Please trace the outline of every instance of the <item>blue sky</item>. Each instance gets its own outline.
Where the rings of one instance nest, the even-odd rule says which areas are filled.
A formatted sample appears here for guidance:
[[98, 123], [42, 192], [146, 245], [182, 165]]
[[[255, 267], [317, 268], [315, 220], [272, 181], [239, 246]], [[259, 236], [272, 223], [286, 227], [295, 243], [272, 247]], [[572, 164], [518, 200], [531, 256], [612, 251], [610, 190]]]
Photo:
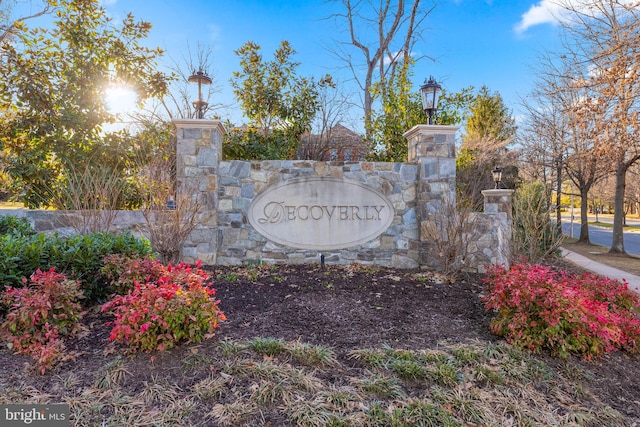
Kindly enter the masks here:
[[[299, 74], [318, 77], [327, 73], [334, 74], [340, 80], [346, 80], [350, 75], [344, 70], [339, 69], [343, 64], [325, 48], [334, 44], [341, 36], [332, 20], [326, 18], [336, 6], [320, 0], [194, 0], [177, 2], [173, 0], [109, 0], [104, 5], [116, 19], [128, 12], [153, 24], [149, 44], [162, 47], [171, 58], [179, 59], [189, 44], [192, 49], [199, 43], [212, 45], [215, 77], [222, 88], [218, 101], [229, 104], [233, 102], [233, 95], [228, 81], [233, 71], [238, 69], [238, 59], [233, 51], [249, 40], [261, 44], [265, 58], [269, 58], [282, 40], [288, 40], [297, 52], [296, 58], [301, 64]], [[430, 57], [420, 60], [415, 68], [415, 88], [432, 74], [447, 90], [455, 92], [469, 86], [480, 87], [484, 85], [502, 95], [508, 107], [518, 115], [520, 99], [530, 93], [533, 83], [531, 67], [535, 66], [539, 53], [558, 46], [558, 28], [555, 24], [547, 0], [439, 0], [425, 23], [426, 30], [415, 48], [417, 54]], [[222, 113], [237, 122], [242, 120], [239, 110], [233, 107]]]
[[[221, 88], [214, 102], [230, 105], [221, 115], [239, 123], [243, 121], [239, 107], [233, 106], [234, 98], [229, 82], [232, 72], [239, 69], [238, 58], [233, 52], [249, 40], [261, 44], [264, 58], [269, 59], [282, 40], [288, 40], [298, 53], [295, 59], [301, 63], [298, 74], [318, 77], [331, 73], [337, 81], [346, 82], [352, 75], [343, 68], [344, 64], [326, 49], [345, 39], [331, 19], [326, 19], [338, 6], [323, 0], [103, 0], [103, 5], [116, 21], [129, 13], [154, 25], [146, 45], [163, 47], [167, 60], [179, 61], [189, 46], [193, 52], [199, 43], [213, 48], [214, 78]], [[536, 66], [538, 56], [547, 49], [558, 48], [558, 28], [553, 17], [552, 0], [435, 0], [421, 0], [425, 6], [436, 4], [433, 12], [426, 18], [424, 35], [414, 48], [416, 56], [422, 57], [414, 68], [416, 90], [428, 76], [434, 76], [448, 91], [455, 92], [469, 86], [478, 88], [485, 84], [490, 90], [499, 92], [516, 116], [521, 113], [520, 100], [531, 92], [533, 83], [532, 68]], [[198, 92], [194, 86], [194, 100]]]

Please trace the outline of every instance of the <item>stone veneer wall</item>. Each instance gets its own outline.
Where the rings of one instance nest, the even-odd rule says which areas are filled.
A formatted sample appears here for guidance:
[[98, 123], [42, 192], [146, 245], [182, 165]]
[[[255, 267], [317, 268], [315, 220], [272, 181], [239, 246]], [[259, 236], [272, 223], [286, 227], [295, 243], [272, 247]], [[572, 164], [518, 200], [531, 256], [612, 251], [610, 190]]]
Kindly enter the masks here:
[[[408, 163], [360, 162], [351, 163], [283, 160], [273, 161], [222, 161], [222, 136], [224, 129], [219, 121], [195, 120], [179, 120], [174, 122], [177, 129], [177, 165], [178, 191], [189, 189], [192, 197], [197, 197], [206, 208], [200, 215], [200, 224], [191, 234], [182, 251], [182, 260], [193, 263], [200, 258], [205, 265], [222, 264], [241, 264], [251, 262], [294, 263], [318, 262], [323, 254], [327, 263], [362, 263], [401, 268], [438, 268], [434, 254], [435, 246], [428, 238], [425, 229], [429, 222], [436, 219], [440, 207], [455, 200], [455, 127], [423, 125], [416, 126], [405, 134], [409, 145]], [[332, 177], [357, 181], [384, 195], [394, 206], [394, 216], [391, 226], [379, 236], [361, 245], [327, 252], [292, 248], [271, 242], [252, 228], [247, 219], [247, 210], [254, 197], [267, 187], [290, 179], [301, 177]], [[481, 272], [488, 263], [510, 264], [512, 190], [485, 190], [485, 213], [473, 213], [475, 237], [468, 248], [474, 268]], [[2, 210], [0, 214], [27, 216], [38, 231], [72, 233], [65, 216], [77, 214], [69, 212], [15, 210]], [[146, 225], [140, 212], [121, 211], [114, 224], [114, 230], [128, 230], [139, 236], [146, 236]]]
[[[403, 268], [417, 268], [419, 256], [419, 230], [415, 211], [416, 203], [417, 165], [398, 163], [361, 162], [353, 163], [305, 161], [232, 161], [221, 162], [219, 172], [220, 188], [218, 192], [218, 249], [217, 260], [218, 264], [239, 264], [250, 261], [293, 263], [317, 262], [323, 254], [327, 263], [366, 263]], [[291, 248], [271, 242], [254, 230], [247, 221], [246, 212], [253, 198], [268, 186], [293, 178], [316, 177], [326, 177], [343, 178], [360, 182], [381, 193], [393, 204], [395, 212], [392, 224], [383, 234], [363, 245], [327, 252]]]
[[[81, 215], [76, 211], [67, 211], [33, 210], [20, 208], [18, 209], [0, 209], [0, 215], [5, 216], [23, 217], [28, 219], [30, 223], [36, 231], [48, 234], [58, 233], [59, 236], [66, 237], [76, 234], [76, 232], [72, 225], [74, 222], [72, 217]], [[149, 233], [144, 217], [140, 211], [125, 210], [118, 211], [109, 231], [117, 232], [124, 231], [128, 231], [138, 238], [147, 238]]]

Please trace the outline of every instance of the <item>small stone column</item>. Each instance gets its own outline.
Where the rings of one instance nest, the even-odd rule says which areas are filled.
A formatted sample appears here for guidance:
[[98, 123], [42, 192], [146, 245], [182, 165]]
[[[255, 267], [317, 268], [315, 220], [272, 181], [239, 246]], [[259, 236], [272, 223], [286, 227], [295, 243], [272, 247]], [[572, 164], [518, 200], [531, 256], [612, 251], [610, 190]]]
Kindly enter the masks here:
[[404, 134], [408, 142], [408, 163], [418, 164], [418, 174], [416, 215], [420, 225], [420, 264], [432, 269], [437, 269], [437, 258], [430, 255], [435, 248], [434, 242], [427, 234], [426, 230], [431, 222], [436, 221], [436, 216], [441, 213], [445, 203], [455, 203], [456, 170], [455, 147], [455, 135], [459, 127], [455, 126], [427, 125], [417, 125]]
[[182, 260], [191, 264], [200, 259], [204, 265], [216, 265], [217, 251], [217, 214], [218, 198], [217, 193], [219, 164], [222, 159], [222, 137], [225, 131], [222, 123], [218, 120], [184, 119], [177, 119], [172, 121], [176, 127], [177, 140], [176, 157], [177, 193], [188, 192], [197, 199], [202, 208], [198, 214], [198, 224], [185, 243], [182, 250]]
[[506, 189], [492, 189], [482, 191], [484, 198], [484, 212], [488, 214], [495, 214], [501, 212], [506, 213], [507, 218], [511, 223], [512, 219], [512, 201], [514, 190]]
[[492, 224], [487, 229], [492, 231], [488, 237], [492, 237], [488, 243], [484, 245], [484, 251], [491, 251], [490, 262], [500, 264], [506, 268], [510, 268], [511, 258], [512, 227], [513, 221], [512, 207], [514, 190], [506, 189], [492, 189], [482, 191], [484, 198], [484, 213], [492, 220]]

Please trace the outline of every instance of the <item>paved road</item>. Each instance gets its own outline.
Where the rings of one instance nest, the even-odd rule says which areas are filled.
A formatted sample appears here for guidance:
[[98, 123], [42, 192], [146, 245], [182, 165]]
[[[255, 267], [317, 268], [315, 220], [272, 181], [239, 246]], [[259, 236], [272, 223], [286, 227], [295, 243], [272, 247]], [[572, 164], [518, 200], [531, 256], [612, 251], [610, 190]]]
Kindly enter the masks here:
[[[589, 225], [589, 233], [590, 241], [593, 243], [609, 247], [611, 246], [612, 236], [612, 230], [609, 228], [605, 228]], [[640, 255], [640, 233], [636, 232], [624, 232], [624, 248], [627, 253], [636, 255]], [[563, 232], [568, 235], [571, 235], [571, 229], [570, 218], [563, 218]], [[580, 221], [574, 221], [573, 226], [573, 237], [578, 238], [580, 234]], [[598, 218], [602, 222], [604, 222], [602, 218]], [[631, 225], [628, 220], [627, 224]]]
[[[600, 214], [602, 215], [598, 215], [597, 221], [604, 223], [613, 224], [613, 215], [604, 215]], [[626, 221], [626, 225], [631, 226], [640, 226], [640, 219], [635, 217], [627, 217]], [[596, 222], [596, 216], [589, 213], [588, 218], [588, 222]], [[562, 214], [563, 221], [570, 221], [570, 214]], [[574, 215], [575, 220], [580, 220], [580, 211], [576, 211]]]

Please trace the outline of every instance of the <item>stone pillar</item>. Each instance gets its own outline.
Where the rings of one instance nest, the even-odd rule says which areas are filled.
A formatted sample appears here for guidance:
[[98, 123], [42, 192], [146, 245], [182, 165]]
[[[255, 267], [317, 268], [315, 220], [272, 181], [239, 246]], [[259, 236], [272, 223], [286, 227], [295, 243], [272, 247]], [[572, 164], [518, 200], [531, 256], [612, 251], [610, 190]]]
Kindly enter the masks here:
[[513, 222], [512, 205], [514, 190], [506, 189], [493, 189], [481, 191], [484, 197], [484, 213], [492, 220], [492, 224], [487, 228], [491, 232], [486, 236], [491, 238], [484, 246], [484, 252], [493, 252], [489, 258], [491, 263], [501, 264], [506, 268], [510, 268], [511, 258], [512, 226]]
[[185, 243], [182, 250], [182, 261], [192, 263], [201, 259], [204, 265], [216, 265], [217, 245], [217, 216], [218, 198], [217, 193], [219, 164], [222, 159], [222, 137], [225, 131], [221, 122], [217, 120], [178, 119], [172, 121], [176, 127], [177, 138], [176, 155], [177, 197], [184, 197], [186, 193], [197, 199], [201, 208], [198, 213], [198, 224]]
[[506, 189], [492, 189], [482, 191], [484, 198], [484, 212], [488, 214], [494, 214], [504, 212], [509, 222], [512, 222], [512, 201], [514, 190]]
[[455, 135], [459, 127], [455, 126], [425, 125], [417, 125], [404, 134], [408, 142], [408, 162], [418, 164], [418, 174], [416, 215], [420, 225], [420, 264], [432, 269], [438, 269], [436, 257], [430, 255], [435, 249], [432, 239], [426, 231], [432, 222], [437, 220], [437, 215], [442, 213], [444, 204], [455, 204], [456, 169], [455, 148]]

